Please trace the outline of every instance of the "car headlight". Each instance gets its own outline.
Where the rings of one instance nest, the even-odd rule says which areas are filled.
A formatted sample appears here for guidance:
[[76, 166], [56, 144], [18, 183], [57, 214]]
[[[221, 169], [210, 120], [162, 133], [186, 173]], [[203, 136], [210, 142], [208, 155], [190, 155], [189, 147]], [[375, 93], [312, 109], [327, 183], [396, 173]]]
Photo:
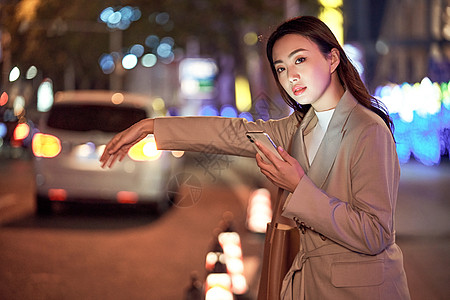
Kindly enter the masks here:
[[157, 149], [156, 143], [155, 139], [153, 135], [150, 135], [145, 138], [130, 148], [128, 155], [132, 160], [139, 161], [151, 161], [159, 159], [162, 155], [162, 151]]
[[59, 138], [53, 135], [38, 133], [36, 133], [33, 138], [32, 143], [32, 148], [33, 154], [37, 157], [51, 158], [55, 157], [62, 151], [61, 142]]

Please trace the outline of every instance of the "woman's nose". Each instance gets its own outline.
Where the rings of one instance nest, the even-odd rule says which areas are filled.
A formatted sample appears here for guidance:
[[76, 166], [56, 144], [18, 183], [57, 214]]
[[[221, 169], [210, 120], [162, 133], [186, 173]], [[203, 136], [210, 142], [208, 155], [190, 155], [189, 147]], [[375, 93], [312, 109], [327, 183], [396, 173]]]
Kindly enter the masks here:
[[289, 75], [289, 81], [292, 83], [296, 82], [300, 79], [300, 75], [297, 73], [293, 73]]

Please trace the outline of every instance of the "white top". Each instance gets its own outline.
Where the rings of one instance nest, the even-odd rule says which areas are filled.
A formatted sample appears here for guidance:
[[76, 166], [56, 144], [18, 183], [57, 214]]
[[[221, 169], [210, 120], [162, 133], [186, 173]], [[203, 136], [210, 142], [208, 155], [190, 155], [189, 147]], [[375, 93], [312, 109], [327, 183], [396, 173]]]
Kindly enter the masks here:
[[331, 119], [335, 110], [334, 108], [330, 110], [318, 112], [319, 111], [314, 111], [318, 119], [318, 122], [311, 132], [304, 137], [309, 163], [311, 165], [325, 134]]

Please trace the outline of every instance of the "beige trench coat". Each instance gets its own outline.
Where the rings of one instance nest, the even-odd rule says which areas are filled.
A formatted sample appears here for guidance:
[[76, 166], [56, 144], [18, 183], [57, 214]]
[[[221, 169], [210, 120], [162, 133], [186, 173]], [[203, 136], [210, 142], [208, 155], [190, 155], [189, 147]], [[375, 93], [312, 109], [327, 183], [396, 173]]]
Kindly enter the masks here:
[[235, 118], [205, 117], [178, 117], [158, 118], [155, 122], [155, 137], [159, 149], [197, 151], [255, 157], [255, 151], [244, 135], [246, 131], [263, 130], [271, 136], [275, 143], [286, 149], [292, 149], [291, 154], [299, 161], [306, 174], [292, 194], [284, 193], [284, 198], [277, 201], [285, 201], [283, 214], [287, 223], [300, 225], [301, 230], [301, 250], [284, 280], [281, 299], [410, 299], [400, 248], [395, 243], [394, 214], [396, 203], [400, 172], [394, 141], [389, 130], [382, 120], [372, 112], [357, 103], [353, 96], [346, 92], [337, 106], [326, 133], [313, 162], [309, 166], [303, 136], [308, 134], [318, 121], [314, 111], [310, 110], [303, 118], [297, 112], [281, 120], [249, 122]]

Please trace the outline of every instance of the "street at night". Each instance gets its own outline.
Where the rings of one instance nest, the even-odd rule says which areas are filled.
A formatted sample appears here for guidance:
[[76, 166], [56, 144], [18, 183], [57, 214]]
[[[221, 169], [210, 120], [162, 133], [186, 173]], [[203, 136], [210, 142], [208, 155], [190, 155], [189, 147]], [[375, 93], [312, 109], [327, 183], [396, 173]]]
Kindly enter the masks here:
[[450, 300], [450, 0], [254, 0], [112, 1], [0, 0], [0, 300], [279, 300], [368, 299], [389, 300]]
[[[204, 169], [195, 165], [188, 171], [195, 171], [202, 184], [201, 198], [190, 207], [173, 207], [159, 217], [149, 212], [98, 206], [76, 206], [56, 208], [55, 214], [48, 217], [37, 217], [34, 212], [34, 183], [32, 163], [28, 160], [1, 160], [0, 186], [0, 298], [9, 300], [42, 299], [182, 299], [190, 284], [191, 273], [196, 272], [201, 281], [205, 279], [205, 255], [212, 247], [215, 231], [222, 225], [224, 213], [231, 212], [233, 216], [232, 224], [241, 237], [245, 271], [250, 290], [245, 296], [249, 299], [255, 299], [263, 240], [263, 236], [248, 231], [245, 226], [248, 199], [256, 182], [265, 182], [260, 178], [253, 178], [253, 184], [247, 173], [255, 166], [251, 159], [238, 160], [232, 157], [229, 167], [218, 173], [206, 174]], [[412, 299], [446, 299], [449, 294], [448, 252], [450, 248], [448, 211], [449, 205], [449, 165], [443, 165], [433, 168], [411, 163], [404, 166], [400, 191], [397, 218], [397, 241], [403, 251]]]

